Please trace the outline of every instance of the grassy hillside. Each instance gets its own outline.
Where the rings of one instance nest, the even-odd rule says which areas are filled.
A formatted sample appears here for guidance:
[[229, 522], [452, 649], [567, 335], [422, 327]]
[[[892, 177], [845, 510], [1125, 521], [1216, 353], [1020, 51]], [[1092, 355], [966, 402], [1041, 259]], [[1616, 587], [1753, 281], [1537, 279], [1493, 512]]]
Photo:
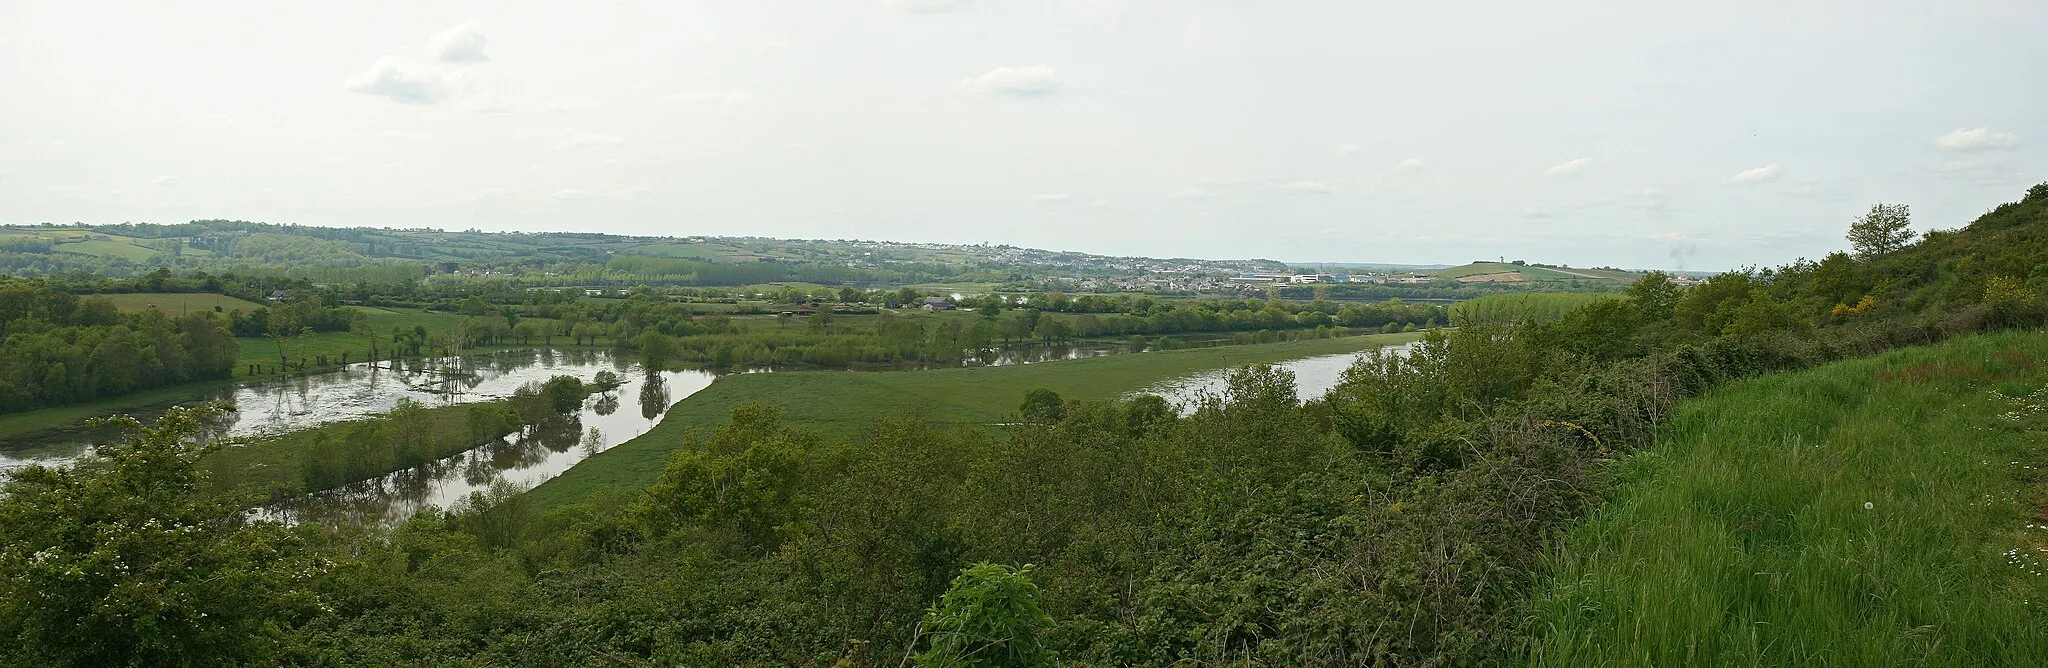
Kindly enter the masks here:
[[1357, 351], [1420, 339], [1421, 333], [1408, 333], [1155, 352], [1001, 367], [961, 368], [896, 372], [789, 372], [727, 376], [676, 404], [666, 418], [650, 432], [592, 457], [531, 492], [530, 497], [545, 507], [573, 503], [599, 487], [625, 485], [632, 489], [652, 482], [689, 430], [705, 430], [727, 421], [732, 408], [758, 400], [781, 406], [784, 422], [832, 437], [855, 437], [881, 419], [915, 414], [937, 424], [987, 425], [1013, 416], [1027, 391], [1045, 387], [1073, 399], [1101, 400], [1133, 391], [1165, 379], [1211, 369]]
[[217, 306], [223, 311], [241, 310], [250, 313], [264, 305], [223, 295], [207, 293], [118, 293], [103, 295], [114, 302], [115, 307], [123, 311], [141, 311], [154, 308], [170, 315], [194, 311], [212, 311]]
[[2048, 480], [2040, 473], [2048, 463], [2048, 334], [2005, 332], [1831, 365], [1811, 372], [1765, 377], [1729, 386], [1683, 408], [1653, 448], [1622, 464], [1623, 492], [1567, 540], [1533, 609], [1533, 664], [1554, 666], [1897, 665], [2048, 666]]

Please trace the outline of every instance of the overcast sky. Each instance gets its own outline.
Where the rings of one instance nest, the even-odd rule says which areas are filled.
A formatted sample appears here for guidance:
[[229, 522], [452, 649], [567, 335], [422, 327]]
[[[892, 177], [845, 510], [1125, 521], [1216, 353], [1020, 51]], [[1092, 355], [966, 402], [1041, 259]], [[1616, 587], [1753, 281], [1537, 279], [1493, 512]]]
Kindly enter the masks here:
[[2047, 3], [2026, 0], [1705, 2], [1680, 10], [1661, 2], [1234, 2], [1187, 0], [886, 0], [703, 2], [131, 2], [0, 0], [0, 223], [167, 221], [224, 218], [313, 225], [988, 242], [1105, 253], [1310, 261], [1458, 262], [1496, 256], [1581, 265], [1707, 269], [1776, 264], [1837, 249], [1848, 220], [1875, 201], [1911, 203], [1918, 228], [1958, 226], [2048, 176]]

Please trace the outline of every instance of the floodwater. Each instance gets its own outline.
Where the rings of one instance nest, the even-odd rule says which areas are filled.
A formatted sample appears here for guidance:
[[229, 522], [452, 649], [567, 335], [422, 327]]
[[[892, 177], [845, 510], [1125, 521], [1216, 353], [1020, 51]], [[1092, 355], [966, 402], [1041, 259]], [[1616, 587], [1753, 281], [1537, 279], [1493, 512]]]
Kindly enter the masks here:
[[[524, 383], [565, 373], [587, 381], [600, 369], [622, 374], [633, 365], [602, 350], [514, 350], [480, 355], [409, 360], [394, 371], [390, 362], [355, 364], [333, 372], [278, 379], [266, 379], [197, 392], [133, 414], [147, 423], [171, 406], [218, 400], [232, 402], [237, 409], [216, 426], [216, 433], [230, 437], [269, 436], [328, 423], [370, 417], [386, 413], [403, 397], [432, 407], [505, 398]], [[79, 426], [0, 440], [0, 472], [29, 463], [61, 464], [76, 459], [94, 445], [117, 435], [109, 431]]]
[[[613, 391], [591, 395], [576, 414], [522, 431], [445, 459], [332, 490], [318, 492], [263, 511], [272, 516], [299, 521], [375, 520], [399, 521], [429, 506], [447, 507], [501, 483], [526, 488], [559, 474], [581, 460], [653, 429], [674, 403], [709, 386], [718, 375], [707, 371], [671, 371], [647, 376], [634, 360], [600, 350], [528, 350], [443, 358], [352, 365], [338, 371], [290, 378], [260, 380], [194, 393], [133, 414], [148, 423], [170, 406], [222, 400], [237, 407], [214, 426], [213, 435], [232, 437], [264, 437], [336, 422], [381, 416], [405, 398], [433, 407], [503, 399], [526, 383], [566, 374], [589, 382], [599, 370], [616, 372], [625, 383]], [[0, 478], [8, 470], [31, 463], [66, 464], [117, 435], [113, 431], [80, 426], [0, 440]], [[1120, 343], [1094, 341], [1060, 345], [1016, 344], [962, 364], [1001, 366], [1125, 353], [1132, 349]], [[1354, 356], [1346, 354], [1294, 360], [1280, 365], [1296, 372], [1302, 394], [1315, 397], [1328, 389]], [[1167, 381], [1148, 389], [1177, 403], [1189, 404], [1203, 392], [1221, 393], [1227, 371], [1218, 370]], [[1192, 346], [1225, 344], [1228, 339], [1189, 341]]]
[[[613, 371], [626, 382], [614, 391], [591, 395], [577, 413], [446, 459], [335, 490], [319, 493], [275, 511], [287, 517], [339, 517], [401, 519], [428, 505], [447, 505], [500, 481], [528, 487], [557, 474], [582, 459], [650, 430], [674, 402], [708, 386], [716, 375], [701, 371], [672, 371], [649, 376], [633, 361], [605, 351], [515, 350], [483, 355], [410, 361], [397, 369], [360, 363], [335, 372], [282, 379], [268, 379], [194, 394], [171, 403], [188, 404], [212, 400], [231, 400], [237, 408], [215, 425], [212, 434], [234, 437], [259, 437], [386, 413], [401, 399], [411, 399], [432, 407], [504, 399], [526, 383], [566, 374], [588, 382], [600, 371]], [[0, 443], [0, 471], [30, 463], [63, 464], [82, 456], [94, 444], [117, 436], [108, 430], [79, 428], [53, 431]], [[136, 412], [147, 423], [168, 406]]]
[[617, 369], [625, 383], [612, 391], [591, 395], [577, 412], [438, 461], [284, 502], [267, 510], [273, 516], [294, 521], [400, 521], [430, 506], [449, 508], [474, 493], [488, 491], [495, 485], [509, 485], [511, 489], [528, 489], [563, 472], [580, 461], [652, 430], [675, 402], [709, 386], [717, 375], [702, 371], [668, 371], [650, 375], [633, 365], [619, 364]]
[[[1222, 397], [1227, 387], [1227, 378], [1234, 368], [1210, 370], [1165, 380], [1137, 391], [1133, 394], [1157, 394], [1178, 407], [1183, 414], [1192, 413], [1204, 397]], [[1274, 366], [1293, 372], [1296, 378], [1296, 396], [1301, 399], [1320, 398], [1338, 383], [1342, 374], [1362, 353], [1341, 353], [1278, 362]], [[1414, 341], [1381, 348], [1392, 354], [1404, 354], [1413, 346]]]

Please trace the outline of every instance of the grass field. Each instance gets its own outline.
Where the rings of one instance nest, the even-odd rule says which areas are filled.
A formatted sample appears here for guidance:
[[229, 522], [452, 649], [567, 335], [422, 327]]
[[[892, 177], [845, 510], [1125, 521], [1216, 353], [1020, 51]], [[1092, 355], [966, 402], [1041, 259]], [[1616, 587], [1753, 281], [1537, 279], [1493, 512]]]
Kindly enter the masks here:
[[117, 309], [124, 311], [143, 311], [153, 307], [166, 314], [173, 316], [192, 311], [212, 311], [217, 305], [224, 312], [238, 309], [249, 313], [265, 305], [213, 293], [127, 293], [102, 295], [113, 301]]
[[537, 504], [552, 506], [576, 502], [596, 489], [617, 486], [635, 488], [653, 481], [689, 430], [707, 430], [726, 421], [733, 407], [757, 401], [780, 405], [785, 422], [832, 437], [856, 438], [878, 419], [916, 415], [934, 423], [981, 425], [999, 422], [1015, 412], [1027, 391], [1044, 387], [1072, 399], [1101, 400], [1137, 390], [1164, 379], [1212, 369], [1358, 351], [1420, 339], [1421, 333], [1408, 333], [1128, 354], [1017, 366], [960, 368], [893, 372], [788, 372], [724, 376], [702, 391], [678, 402], [663, 421], [646, 434], [591, 457], [529, 493]]
[[1594, 518], [1569, 534], [1532, 606], [1532, 664], [1551, 666], [2048, 666], [2048, 449], [2048, 335], [2009, 333], [1972, 338], [1739, 383], [1687, 404], [1663, 432], [1658, 445], [1618, 465], [1622, 489]]
[[138, 262], [147, 260], [156, 255], [158, 251], [121, 240], [90, 240], [60, 243], [55, 247], [56, 251], [83, 254], [112, 259], [124, 259]]

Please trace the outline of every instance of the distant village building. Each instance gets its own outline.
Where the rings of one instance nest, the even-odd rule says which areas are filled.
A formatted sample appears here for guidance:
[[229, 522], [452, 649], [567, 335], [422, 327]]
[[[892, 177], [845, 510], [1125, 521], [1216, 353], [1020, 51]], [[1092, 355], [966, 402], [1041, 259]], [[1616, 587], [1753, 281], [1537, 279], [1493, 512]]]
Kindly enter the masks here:
[[955, 303], [948, 297], [929, 297], [924, 300], [922, 307], [926, 310], [934, 312], [954, 310], [956, 307]]

